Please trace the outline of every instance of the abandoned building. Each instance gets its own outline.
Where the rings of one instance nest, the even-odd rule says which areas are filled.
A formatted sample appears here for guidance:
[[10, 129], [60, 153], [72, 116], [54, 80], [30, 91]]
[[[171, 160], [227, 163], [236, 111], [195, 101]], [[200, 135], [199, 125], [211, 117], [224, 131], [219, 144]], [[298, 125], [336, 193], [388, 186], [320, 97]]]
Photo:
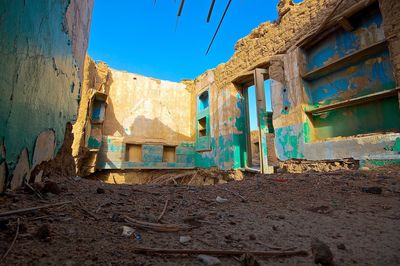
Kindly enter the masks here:
[[[149, 176], [158, 171], [179, 174], [185, 171], [213, 170], [223, 172], [255, 173], [258, 179], [308, 169], [325, 172], [336, 170], [370, 170], [384, 166], [398, 169], [391, 173], [399, 178], [400, 151], [400, 0], [305, 0], [300, 3], [284, 0], [279, 0], [277, 21], [262, 24], [235, 44], [235, 52], [230, 60], [211, 69], [192, 80], [168, 81], [111, 68], [104, 62], [96, 62], [86, 53], [89, 41], [93, 0], [64, 0], [28, 1], [16, 0], [12, 1], [0, 1], [0, 111], [0, 192], [17, 191], [24, 187], [51, 180], [53, 175], [65, 177], [95, 177], [103, 175], [102, 180], [112, 184], [147, 183], [131, 176], [149, 170], [143, 174]], [[255, 86], [257, 109], [257, 131], [250, 130], [248, 90], [251, 86]], [[399, 256], [393, 255], [384, 265], [395, 265], [400, 262]], [[265, 96], [265, 80], [270, 80], [270, 98]], [[388, 254], [399, 252], [399, 246], [390, 246]], [[289, 265], [297, 264], [295, 260], [278, 262]], [[271, 102], [272, 112], [266, 109], [266, 101]], [[395, 241], [387, 245], [399, 244]]]

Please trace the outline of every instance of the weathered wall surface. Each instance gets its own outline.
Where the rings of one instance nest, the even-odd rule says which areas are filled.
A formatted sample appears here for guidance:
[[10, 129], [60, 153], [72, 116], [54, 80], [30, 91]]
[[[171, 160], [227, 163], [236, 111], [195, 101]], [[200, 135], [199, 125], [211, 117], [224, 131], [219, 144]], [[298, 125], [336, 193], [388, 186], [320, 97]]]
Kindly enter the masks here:
[[[215, 72], [211, 70], [196, 79], [193, 85], [194, 108], [198, 112], [195, 99], [205, 90], [209, 90], [209, 105], [208, 109], [209, 129], [209, 148], [200, 150], [198, 148], [195, 155], [195, 163], [197, 167], [217, 167], [221, 169], [244, 168], [246, 155], [245, 150], [245, 137], [244, 133], [245, 127], [244, 121], [245, 117], [245, 106], [244, 97], [235, 86], [228, 86], [221, 88], [217, 87], [215, 81]], [[196, 147], [202, 139], [198, 137], [198, 132], [196, 132]], [[194, 125], [198, 124], [198, 116], [192, 117]]]
[[[274, 124], [276, 131], [275, 145], [280, 159], [302, 158], [311, 160], [351, 158], [362, 159], [384, 158], [397, 160], [396, 154], [391, 148], [399, 137], [399, 133], [390, 133], [400, 131], [400, 112], [396, 87], [396, 59], [392, 56], [393, 31], [386, 30], [395, 28], [384, 8], [379, 11], [379, 6], [371, 1], [372, 5], [362, 11], [363, 13], [349, 19], [355, 29], [348, 31], [338, 28], [310, 48], [296, 48], [272, 62], [270, 69], [274, 116]], [[334, 105], [354, 100], [358, 100], [357, 104]], [[332, 62], [339, 62], [335, 66], [327, 68]], [[317, 110], [328, 106], [332, 107], [321, 111]]]
[[108, 93], [107, 110], [104, 123], [104, 135], [118, 137], [125, 137], [126, 139], [139, 140], [144, 139], [165, 142], [187, 141], [191, 140], [190, 119], [190, 103], [191, 105], [190, 93], [184, 84], [154, 79], [126, 72], [119, 71], [111, 69], [111, 73], [112, 83]]
[[[0, 158], [1, 161], [6, 160], [10, 175], [17, 165], [19, 156], [26, 149], [28, 159], [22, 159], [21, 165], [28, 169], [33, 165], [38, 165], [41, 161], [53, 158], [54, 154], [62, 145], [67, 122], [74, 121], [78, 106], [79, 93], [83, 68], [83, 60], [87, 48], [93, 0], [71, 0], [31, 1], [16, 0], [14, 1], [0, 1], [0, 16], [1, 20], [0, 35], [0, 90], [1, 94], [0, 103], [0, 138], [4, 144], [5, 158]], [[36, 138], [45, 131], [44, 141], [36, 143], [38, 150], [34, 152]]]
[[314, 0], [308, 0], [299, 5], [287, 1], [278, 8], [280, 14], [279, 23], [266, 22], [253, 30], [251, 34], [238, 41], [235, 47], [236, 52], [227, 63], [219, 65], [216, 69], [210, 70], [196, 79], [193, 85], [195, 95], [206, 88], [210, 88], [210, 107], [211, 149], [207, 151], [196, 152], [196, 166], [203, 167], [217, 166], [224, 169], [245, 167], [247, 163], [246, 154], [246, 142], [245, 101], [243, 87], [234, 81], [244, 73], [258, 66], [267, 66], [272, 56], [284, 52], [307, 32], [311, 26], [319, 24], [337, 1], [333, 0], [318, 1]]
[[87, 56], [85, 67], [85, 79], [83, 84], [82, 99], [78, 119], [74, 127], [75, 140], [73, 147], [73, 153], [77, 164], [78, 174], [85, 175], [93, 172], [97, 169], [168, 168], [194, 168], [194, 141], [191, 118], [192, 94], [186, 87], [185, 83], [177, 83], [150, 78], [135, 74], [111, 69], [104, 63], [97, 64]]
[[[364, 20], [354, 21], [356, 29], [355, 33], [345, 33], [337, 40], [339, 44], [328, 51], [329, 43], [325, 47], [329, 57], [325, 58], [328, 63], [355, 51], [386, 39], [389, 49], [384, 51], [385, 44], [380, 44], [369, 50], [365, 59], [366, 64], [351, 66], [346, 77], [340, 80], [336, 74], [330, 87], [325, 86], [324, 81], [305, 84], [303, 77], [303, 51], [297, 47], [302, 39], [325, 25], [332, 25], [323, 31], [336, 29], [338, 16], [358, 3], [367, 6], [375, 1], [304, 0], [301, 4], [295, 4], [290, 1], [281, 1], [278, 7], [279, 19], [274, 23], [267, 22], [254, 29], [251, 34], [238, 41], [235, 47], [236, 52], [228, 62], [198, 77], [193, 85], [196, 94], [207, 88], [211, 90], [210, 119], [211, 135], [215, 142], [209, 151], [196, 152], [196, 166], [243, 167], [246, 162], [246, 150], [242, 148], [246, 123], [239, 107], [244, 94], [242, 82], [247, 73], [257, 67], [267, 68], [271, 82], [274, 119], [276, 153], [280, 159], [301, 158], [313, 160], [326, 159], [339, 159], [348, 157], [363, 158], [370, 156], [393, 156], [392, 149], [398, 139], [398, 134], [379, 134], [386, 132], [395, 132], [400, 127], [396, 124], [399, 119], [399, 106], [393, 104], [399, 97], [392, 95], [399, 81], [399, 13], [398, 1], [379, 1], [383, 21], [377, 16], [373, 16], [369, 22]], [[368, 96], [376, 93], [391, 93], [383, 99], [353, 110], [343, 110], [327, 119], [310, 121], [306, 111], [310, 103], [314, 107], [330, 104], [356, 97]], [[339, 119], [354, 111], [355, 119]], [[318, 97], [329, 92], [332, 96], [321, 101]], [[365, 133], [376, 133], [371, 136], [357, 136]], [[307, 70], [314, 70], [320, 66], [314, 65]], [[342, 46], [346, 49], [340, 51], [335, 49]], [[313, 61], [323, 61], [321, 57]], [[337, 128], [333, 127], [337, 123], [341, 124]], [[336, 136], [342, 139], [329, 139]], [[319, 137], [321, 142], [315, 142]], [[370, 122], [365, 122], [368, 117]], [[330, 37], [326, 35], [322, 39]], [[330, 131], [327, 126], [332, 127]]]
[[101, 62], [96, 64], [87, 54], [86, 56], [84, 66], [84, 79], [82, 85], [79, 109], [77, 120], [73, 126], [73, 130], [74, 138], [72, 146], [72, 154], [75, 160], [77, 174], [81, 176], [85, 176], [95, 171], [98, 150], [92, 149], [89, 144], [92, 141], [97, 141], [96, 139], [101, 142], [102, 138], [102, 132], [100, 132], [99, 137], [92, 133], [91, 116], [90, 112], [92, 108], [93, 101], [97, 93], [101, 93], [102, 95], [106, 96], [112, 81], [111, 77], [110, 70], [106, 64]]

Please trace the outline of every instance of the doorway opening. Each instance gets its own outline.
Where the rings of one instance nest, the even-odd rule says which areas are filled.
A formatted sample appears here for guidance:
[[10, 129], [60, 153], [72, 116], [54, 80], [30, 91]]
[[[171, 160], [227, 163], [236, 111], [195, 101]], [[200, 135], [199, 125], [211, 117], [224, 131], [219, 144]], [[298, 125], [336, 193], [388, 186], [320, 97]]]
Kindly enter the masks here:
[[[253, 85], [247, 88], [246, 99], [246, 103], [248, 108], [247, 117], [248, 125], [246, 134], [248, 141], [247, 149], [248, 157], [248, 167], [257, 171], [260, 171], [261, 167], [260, 166], [260, 152], [261, 148], [260, 141], [260, 128], [258, 123], [257, 102], [256, 90], [255, 85]], [[268, 114], [268, 118], [272, 118], [271, 92], [270, 89], [270, 80], [266, 79], [264, 82], [264, 88], [263, 92], [265, 97], [265, 105], [263, 105]]]

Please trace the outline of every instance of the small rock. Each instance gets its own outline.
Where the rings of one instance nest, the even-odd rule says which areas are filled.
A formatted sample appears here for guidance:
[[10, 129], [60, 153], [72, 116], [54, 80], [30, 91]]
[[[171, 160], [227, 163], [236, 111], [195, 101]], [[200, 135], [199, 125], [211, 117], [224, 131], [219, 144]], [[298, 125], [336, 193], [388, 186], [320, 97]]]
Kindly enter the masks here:
[[346, 248], [344, 244], [342, 243], [341, 243], [337, 245], [337, 248], [341, 250], [346, 250]]
[[275, 231], [278, 231], [278, 227], [276, 225], [272, 225], [272, 229]]
[[52, 181], [46, 181], [44, 184], [43, 189], [42, 187], [41, 193], [45, 194], [46, 193], [50, 193], [55, 195], [59, 195], [61, 193], [61, 189], [59, 188], [58, 184]]
[[363, 166], [364, 167], [360, 167], [359, 170], [362, 171], [368, 171], [371, 169], [369, 167]]
[[220, 260], [218, 258], [206, 255], [199, 255], [197, 258], [206, 265], [211, 266], [215, 266], [222, 265]]
[[327, 265], [332, 265], [333, 259], [333, 255], [328, 245], [316, 238], [313, 238], [311, 242], [311, 248], [314, 259], [315, 264], [320, 264], [324, 266]]
[[361, 190], [362, 192], [374, 194], [381, 194], [382, 192], [382, 188], [378, 187], [363, 187]]
[[104, 194], [105, 192], [106, 191], [102, 188], [97, 188], [97, 190], [96, 190], [98, 194]]
[[256, 240], [256, 236], [254, 234], [250, 234], [249, 237], [250, 240]]
[[49, 192], [44, 194], [46, 198], [50, 199], [56, 197], [57, 195]]
[[124, 222], [125, 220], [120, 214], [114, 213], [113, 215], [112, 213], [111, 220], [114, 222]]
[[248, 266], [260, 266], [259, 262], [258, 262], [254, 256], [246, 253], [247, 254], [244, 254], [240, 257], [241, 265]]
[[181, 244], [184, 244], [190, 241], [191, 241], [191, 237], [189, 236], [180, 236], [179, 241]]
[[216, 197], [216, 202], [220, 203], [224, 203], [228, 201], [228, 199], [223, 198], [219, 196]]
[[127, 226], [122, 226], [122, 236], [130, 237], [135, 231], [136, 230], [131, 227]]
[[45, 224], [38, 228], [38, 229], [36, 233], [36, 237], [37, 237], [41, 240], [49, 240], [50, 236], [50, 230], [48, 225], [46, 224]]

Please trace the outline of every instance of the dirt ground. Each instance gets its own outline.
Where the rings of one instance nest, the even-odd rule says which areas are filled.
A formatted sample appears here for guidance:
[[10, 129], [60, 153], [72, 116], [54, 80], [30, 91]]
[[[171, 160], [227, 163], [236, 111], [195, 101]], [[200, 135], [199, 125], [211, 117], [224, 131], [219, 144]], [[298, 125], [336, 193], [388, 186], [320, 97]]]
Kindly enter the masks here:
[[[307, 250], [310, 255], [305, 257], [269, 258], [255, 257], [261, 265], [315, 265], [310, 250], [311, 238], [316, 237], [327, 244], [333, 253], [335, 265], [400, 265], [400, 167], [366, 171], [337, 171], [328, 173], [276, 174], [267, 176], [246, 174], [244, 180], [209, 186], [163, 185], [117, 185], [95, 180], [54, 177], [52, 181], [57, 183], [61, 191], [50, 187], [43, 190], [43, 200], [33, 193], [22, 190], [0, 196], [0, 213], [7, 211], [65, 201], [72, 202], [60, 206], [0, 218], [0, 255], [5, 253], [15, 237], [18, 217], [20, 222], [17, 238], [13, 247], [1, 263], [5, 265], [204, 265], [195, 256], [143, 255], [136, 252], [134, 247], [209, 249], [222, 249], [252, 251]], [[194, 226], [191, 230], [165, 233], [138, 228], [136, 236], [122, 236], [122, 226], [134, 227], [120, 218], [124, 215], [142, 221], [155, 222], [162, 211], [168, 198], [169, 203], [160, 222]], [[235, 257], [219, 257], [223, 265], [242, 265]], [[180, 236], [190, 236], [191, 240], [185, 244], [180, 243]], [[228, 200], [222, 203], [216, 202], [217, 195]], [[368, 187], [382, 188], [381, 194], [377, 188], [368, 191]], [[247, 200], [239, 198], [238, 193]]]

